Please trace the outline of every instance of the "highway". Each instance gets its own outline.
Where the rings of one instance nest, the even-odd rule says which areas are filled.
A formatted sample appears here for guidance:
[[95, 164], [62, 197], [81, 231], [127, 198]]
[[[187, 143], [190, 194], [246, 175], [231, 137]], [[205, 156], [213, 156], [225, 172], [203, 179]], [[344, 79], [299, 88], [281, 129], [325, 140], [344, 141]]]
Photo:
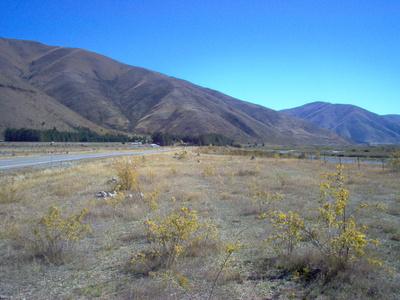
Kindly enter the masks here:
[[94, 158], [111, 156], [128, 155], [136, 155], [148, 153], [152, 153], [170, 151], [179, 150], [182, 148], [176, 148], [174, 149], [160, 149], [144, 150], [136, 151], [114, 152], [90, 153], [82, 153], [60, 154], [53, 154], [42, 156], [17, 157], [13, 158], [6, 158], [0, 159], [0, 170], [12, 169], [16, 168], [27, 167], [33, 167], [44, 166], [49, 165], [50, 166], [61, 163], [67, 161]]

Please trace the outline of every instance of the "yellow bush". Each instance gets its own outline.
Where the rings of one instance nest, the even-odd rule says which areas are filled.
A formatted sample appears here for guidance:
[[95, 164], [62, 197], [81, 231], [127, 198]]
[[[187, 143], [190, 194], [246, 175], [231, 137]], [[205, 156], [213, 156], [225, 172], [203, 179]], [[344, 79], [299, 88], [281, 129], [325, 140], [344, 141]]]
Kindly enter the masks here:
[[34, 239], [32, 240], [40, 252], [48, 262], [55, 264], [64, 263], [66, 252], [71, 250], [71, 247], [75, 245], [80, 239], [84, 233], [91, 230], [88, 225], [81, 224], [81, 220], [82, 216], [87, 213], [87, 209], [83, 209], [80, 213], [64, 218], [61, 217], [61, 213], [59, 209], [53, 205], [49, 209], [46, 215], [42, 216], [40, 220], [34, 229]]
[[[299, 215], [292, 212], [285, 213], [281, 211], [272, 212], [271, 222], [274, 228], [278, 229], [278, 233], [270, 236], [266, 240], [279, 255], [291, 255], [295, 247], [302, 239], [301, 233], [323, 256], [325, 265], [328, 265], [332, 272], [342, 269], [347, 269], [349, 262], [356, 261], [365, 255], [365, 247], [368, 243], [375, 244], [380, 243], [376, 240], [372, 239], [368, 239], [364, 233], [365, 227], [357, 225], [356, 216], [348, 213], [346, 209], [349, 201], [349, 192], [345, 186], [345, 181], [343, 173], [343, 165], [336, 165], [337, 171], [333, 173], [323, 173], [322, 177], [326, 179], [320, 183], [321, 197], [318, 208], [319, 216], [316, 224], [306, 227]], [[358, 209], [372, 206], [370, 205], [359, 205]], [[382, 265], [375, 260], [367, 259], [377, 265]], [[382, 208], [382, 205], [374, 204], [375, 207]]]
[[[171, 211], [165, 218], [158, 220], [146, 219], [145, 223], [146, 229], [146, 234], [151, 244], [150, 249], [151, 247], [150, 255], [156, 256], [161, 261], [161, 265], [167, 268], [171, 268], [175, 263], [180, 254], [189, 246], [196, 241], [201, 240], [214, 239], [216, 235], [216, 226], [206, 219], [196, 211], [183, 206], [182, 205], [179, 209]], [[135, 256], [132, 262], [142, 261], [146, 258], [146, 254], [140, 254]]]
[[130, 157], [126, 157], [120, 161], [116, 161], [114, 164], [117, 174], [118, 179], [117, 184], [120, 190], [124, 190], [127, 191], [133, 189], [131, 188], [138, 189], [140, 185], [137, 179], [137, 175], [139, 164], [139, 160], [137, 156], [132, 156]]
[[266, 191], [262, 191], [260, 190], [258, 185], [254, 184], [250, 184], [249, 186], [252, 190], [252, 196], [253, 202], [254, 202], [258, 205], [259, 211], [261, 215], [261, 218], [266, 216], [271, 208], [272, 204], [276, 203], [275, 202], [283, 199], [282, 195], [276, 192], [272, 194]]
[[0, 203], [10, 203], [17, 202], [19, 199], [18, 194], [18, 190], [17, 186], [14, 181], [15, 180], [9, 180], [5, 182], [4, 182], [0, 188]]
[[277, 254], [291, 254], [296, 246], [301, 240], [300, 232], [303, 227], [303, 222], [299, 215], [290, 211], [288, 213], [284, 213], [281, 211], [275, 211], [270, 215], [272, 215], [271, 222], [274, 228], [278, 229], [281, 232], [267, 238], [264, 242], [270, 243], [275, 240], [274, 245], [270, 247], [275, 250]]
[[394, 151], [393, 154], [388, 161], [388, 164], [393, 171], [400, 171], [400, 151]]
[[323, 173], [322, 176], [327, 180], [320, 183], [320, 187], [322, 198], [319, 202], [319, 207], [318, 209], [320, 216], [318, 221], [319, 225], [319, 229], [317, 233], [317, 238], [313, 239], [314, 243], [325, 255], [334, 259], [336, 266], [346, 268], [349, 261], [355, 261], [359, 257], [365, 254], [364, 248], [367, 243], [377, 244], [378, 241], [371, 239], [367, 239], [363, 232], [365, 228], [356, 224], [355, 217], [346, 210], [349, 200], [348, 196], [349, 192], [345, 187], [345, 181], [343, 173], [344, 165], [336, 165], [337, 172], [331, 173]]

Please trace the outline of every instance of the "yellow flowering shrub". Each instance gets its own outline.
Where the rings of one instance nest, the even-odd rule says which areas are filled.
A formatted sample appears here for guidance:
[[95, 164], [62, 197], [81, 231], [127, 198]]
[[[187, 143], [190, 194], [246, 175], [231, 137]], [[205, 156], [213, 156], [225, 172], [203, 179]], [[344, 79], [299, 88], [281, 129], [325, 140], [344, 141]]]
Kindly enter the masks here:
[[123, 159], [114, 163], [114, 166], [116, 170], [118, 179], [117, 180], [117, 185], [119, 185], [119, 189], [122, 190], [128, 191], [132, 189], [140, 189], [140, 184], [137, 178], [138, 169], [139, 165], [139, 160], [138, 156], [130, 156]]
[[266, 217], [271, 207], [275, 202], [283, 199], [283, 196], [277, 192], [273, 193], [269, 193], [268, 191], [264, 191], [260, 190], [259, 186], [256, 184], [251, 183], [249, 186], [251, 188], [252, 192], [252, 199], [258, 206], [259, 211], [261, 215], [260, 214], [260, 218], [262, 218]]
[[18, 190], [17, 186], [14, 181], [15, 180], [8, 180], [10, 181], [3, 182], [0, 187], [0, 204], [5, 203], [3, 204], [17, 202], [19, 199], [18, 194]]
[[77, 243], [85, 232], [91, 231], [88, 225], [82, 224], [81, 221], [83, 215], [87, 213], [87, 209], [84, 209], [75, 215], [72, 215], [66, 218], [62, 218], [60, 210], [56, 207], [52, 205], [44, 216], [43, 215], [34, 229], [34, 242], [40, 252], [48, 262], [56, 264], [63, 263], [65, 259], [66, 252], [71, 250], [71, 247]]
[[141, 253], [134, 256], [131, 262], [143, 262], [147, 256], [155, 256], [161, 261], [161, 265], [166, 268], [171, 268], [175, 263], [180, 254], [184, 251], [185, 247], [192, 245], [196, 241], [200, 240], [215, 239], [217, 228], [211, 221], [206, 219], [196, 211], [183, 206], [170, 212], [166, 217], [159, 219], [145, 219], [146, 233], [147, 237], [151, 245], [149, 254], [145, 254]]
[[397, 151], [393, 151], [393, 153], [389, 160], [388, 159], [388, 164], [390, 168], [394, 171], [400, 171], [400, 152], [399, 150]]
[[365, 255], [364, 249], [367, 243], [378, 244], [379, 242], [373, 239], [368, 239], [364, 233], [366, 227], [357, 225], [353, 214], [349, 214], [346, 209], [349, 201], [349, 192], [345, 187], [345, 179], [343, 173], [344, 165], [336, 165], [337, 171], [333, 173], [323, 173], [322, 175], [326, 180], [321, 182], [320, 186], [321, 194], [321, 198], [318, 209], [320, 215], [318, 221], [319, 225], [319, 229], [317, 233], [317, 237], [312, 240], [317, 247], [327, 256], [334, 260], [335, 264], [339, 267], [346, 268], [349, 261], [356, 261], [358, 257]]
[[[368, 244], [379, 244], [379, 241], [372, 239], [368, 239], [364, 232], [366, 228], [357, 224], [356, 220], [356, 216], [348, 213], [349, 192], [345, 186], [345, 179], [343, 173], [343, 165], [336, 165], [337, 171], [333, 173], [323, 173], [322, 177], [326, 179], [320, 183], [321, 199], [318, 203], [318, 208], [319, 216], [316, 223], [309, 226], [305, 226], [301, 217], [297, 214], [290, 211], [286, 213], [279, 211], [272, 212], [270, 221], [274, 227], [278, 232], [270, 236], [265, 240], [269, 248], [275, 250], [277, 254], [283, 256], [292, 254], [296, 247], [303, 239], [308, 241], [323, 255], [325, 263], [330, 265], [333, 271], [347, 268], [350, 262], [355, 262], [365, 255], [365, 246]], [[372, 206], [382, 209], [384, 206], [378, 203], [370, 205], [368, 204], [360, 204], [355, 210]], [[382, 265], [379, 261], [370, 259], [366, 260], [376, 265]], [[265, 213], [260, 217], [266, 217]]]
[[[290, 211], [287, 213], [280, 211], [275, 211], [271, 213], [271, 222], [275, 228], [279, 231], [277, 234], [272, 235], [265, 240], [268, 246], [274, 250], [278, 254], [291, 254], [296, 246], [301, 240], [300, 232], [303, 227], [303, 222], [299, 215]], [[273, 243], [273, 247], [269, 245]]]
[[188, 292], [189, 288], [188, 282], [188, 278], [178, 273], [174, 273], [174, 272], [170, 270], [166, 270], [165, 272], [159, 272], [153, 273], [155, 272], [150, 272], [150, 275], [155, 279], [167, 281], [171, 282], [174, 285], [179, 287], [186, 293]]

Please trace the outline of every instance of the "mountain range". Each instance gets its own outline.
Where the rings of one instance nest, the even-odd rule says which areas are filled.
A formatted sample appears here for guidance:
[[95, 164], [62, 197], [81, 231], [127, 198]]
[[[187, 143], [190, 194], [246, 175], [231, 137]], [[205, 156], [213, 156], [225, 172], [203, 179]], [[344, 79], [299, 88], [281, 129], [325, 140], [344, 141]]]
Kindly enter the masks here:
[[178, 135], [198, 135], [210, 133], [221, 134], [240, 142], [263, 142], [267, 144], [307, 144], [318, 145], [322, 144], [337, 145], [349, 144], [348, 140], [331, 131], [307, 122], [270, 109], [233, 98], [216, 91], [198, 86], [189, 82], [146, 69], [127, 65], [102, 55], [83, 49], [46, 45], [35, 41], [0, 38], [0, 104], [2, 108], [0, 114], [0, 130], [9, 127], [27, 127], [35, 129], [46, 129], [56, 127], [58, 130], [78, 126], [84, 126], [97, 131], [115, 130], [134, 134], [150, 134], [156, 132], [166, 132]]
[[343, 104], [333, 104], [326, 102], [315, 102], [294, 108], [282, 110], [280, 111], [289, 115], [294, 116], [313, 123], [320, 126], [334, 131], [340, 135], [348, 138], [357, 143], [368, 144], [379, 144], [400, 143], [400, 115], [379, 115], [353, 105]]
[[[192, 136], [211, 133], [221, 134], [239, 142], [262, 142], [268, 145], [346, 145], [353, 143], [354, 135], [341, 136], [325, 126], [318, 124], [261, 106], [233, 98], [220, 92], [199, 86], [184, 80], [172, 77], [150, 70], [125, 64], [100, 54], [83, 49], [68, 47], [46, 45], [35, 41], [0, 38], [0, 132], [9, 127], [17, 128], [48, 129], [56, 128], [60, 131], [72, 131], [77, 127], [86, 127], [97, 132], [117, 131], [132, 134], [149, 134], [160, 132]], [[387, 122], [398, 124], [392, 119], [397, 116], [387, 116]]]

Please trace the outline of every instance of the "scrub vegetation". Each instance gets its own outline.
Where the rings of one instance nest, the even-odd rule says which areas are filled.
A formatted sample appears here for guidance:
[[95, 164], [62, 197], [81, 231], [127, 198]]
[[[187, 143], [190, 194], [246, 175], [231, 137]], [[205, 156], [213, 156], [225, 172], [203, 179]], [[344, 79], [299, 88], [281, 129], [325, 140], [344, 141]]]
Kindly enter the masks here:
[[82, 161], [56, 167], [5, 171], [0, 174], [0, 285], [1, 297], [15, 299], [94, 299], [393, 299], [400, 298], [400, 205], [399, 172], [395, 155], [384, 169], [381, 164], [353, 160], [340, 163], [319, 158], [297, 157], [275, 153], [267, 156], [227, 147], [200, 147], [168, 152]]

